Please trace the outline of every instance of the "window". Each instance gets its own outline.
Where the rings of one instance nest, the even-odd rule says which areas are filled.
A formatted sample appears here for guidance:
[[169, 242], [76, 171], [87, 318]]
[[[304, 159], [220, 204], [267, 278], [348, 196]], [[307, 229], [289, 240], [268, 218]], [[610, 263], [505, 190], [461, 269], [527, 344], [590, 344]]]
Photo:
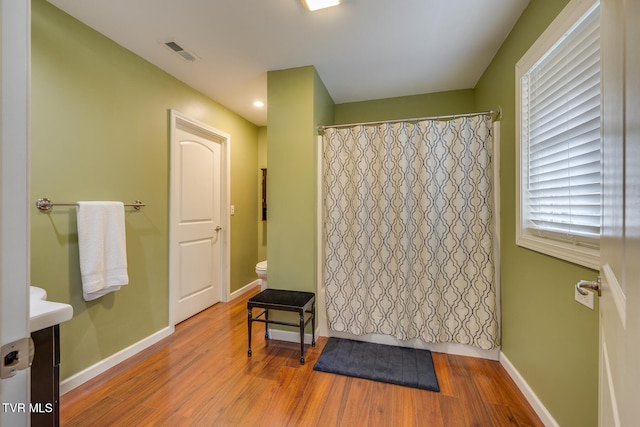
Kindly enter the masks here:
[[516, 236], [518, 245], [595, 269], [599, 269], [599, 245], [601, 218], [600, 50], [599, 3], [573, 0], [516, 65], [518, 156], [519, 160], [518, 213]]

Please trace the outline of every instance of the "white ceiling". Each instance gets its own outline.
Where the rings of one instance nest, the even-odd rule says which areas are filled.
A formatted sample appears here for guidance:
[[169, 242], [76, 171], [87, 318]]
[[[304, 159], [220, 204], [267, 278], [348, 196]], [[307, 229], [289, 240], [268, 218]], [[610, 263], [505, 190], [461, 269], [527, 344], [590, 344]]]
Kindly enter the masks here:
[[[267, 124], [266, 108], [258, 109], [251, 104], [256, 100], [267, 101], [267, 71], [314, 65], [335, 103], [341, 103], [473, 88], [530, 0], [346, 0], [339, 6], [310, 13], [296, 0], [48, 0], [53, 4], [111, 39], [259, 126]], [[195, 62], [188, 62], [177, 56], [162, 44], [172, 39], [201, 59]]]

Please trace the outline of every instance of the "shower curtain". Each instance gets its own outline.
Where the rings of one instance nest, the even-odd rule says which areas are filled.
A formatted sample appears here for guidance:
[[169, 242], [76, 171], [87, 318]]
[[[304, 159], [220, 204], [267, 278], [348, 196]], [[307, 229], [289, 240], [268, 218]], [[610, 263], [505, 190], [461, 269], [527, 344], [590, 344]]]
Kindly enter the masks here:
[[402, 122], [325, 129], [322, 148], [323, 186], [324, 274], [328, 322], [330, 330], [360, 335], [376, 333], [390, 335], [404, 341], [417, 338], [430, 343], [458, 343], [471, 345], [487, 350], [499, 346], [494, 257], [494, 239], [491, 118], [488, 114], [447, 120], [425, 120], [414, 123]]

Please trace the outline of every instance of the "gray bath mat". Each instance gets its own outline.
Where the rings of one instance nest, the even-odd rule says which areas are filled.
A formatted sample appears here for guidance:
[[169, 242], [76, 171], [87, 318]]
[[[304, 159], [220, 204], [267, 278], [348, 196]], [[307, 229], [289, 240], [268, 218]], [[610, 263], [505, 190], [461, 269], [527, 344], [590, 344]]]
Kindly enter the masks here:
[[330, 337], [313, 369], [319, 371], [338, 374], [433, 391], [440, 391], [430, 351], [356, 341]]

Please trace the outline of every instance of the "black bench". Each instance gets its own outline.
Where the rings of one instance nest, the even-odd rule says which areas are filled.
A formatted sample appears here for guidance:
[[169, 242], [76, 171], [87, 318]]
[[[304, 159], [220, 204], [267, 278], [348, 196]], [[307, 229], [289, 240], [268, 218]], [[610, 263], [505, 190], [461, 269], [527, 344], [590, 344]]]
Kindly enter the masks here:
[[[311, 320], [312, 324], [312, 346], [315, 346], [315, 293], [297, 291], [273, 289], [266, 289], [248, 300], [247, 306], [248, 312], [248, 356], [251, 357], [252, 353], [251, 347], [252, 325], [255, 321], [265, 323], [265, 339], [269, 339], [268, 327], [269, 323], [290, 326], [299, 326], [300, 330], [300, 342], [301, 352], [300, 363], [304, 365], [304, 328]], [[278, 310], [296, 312], [299, 314], [299, 323], [286, 322], [269, 320], [269, 310]], [[257, 315], [253, 317], [253, 308], [261, 308], [264, 310]], [[305, 321], [305, 313], [310, 314]], [[263, 314], [265, 318], [260, 318]]]

